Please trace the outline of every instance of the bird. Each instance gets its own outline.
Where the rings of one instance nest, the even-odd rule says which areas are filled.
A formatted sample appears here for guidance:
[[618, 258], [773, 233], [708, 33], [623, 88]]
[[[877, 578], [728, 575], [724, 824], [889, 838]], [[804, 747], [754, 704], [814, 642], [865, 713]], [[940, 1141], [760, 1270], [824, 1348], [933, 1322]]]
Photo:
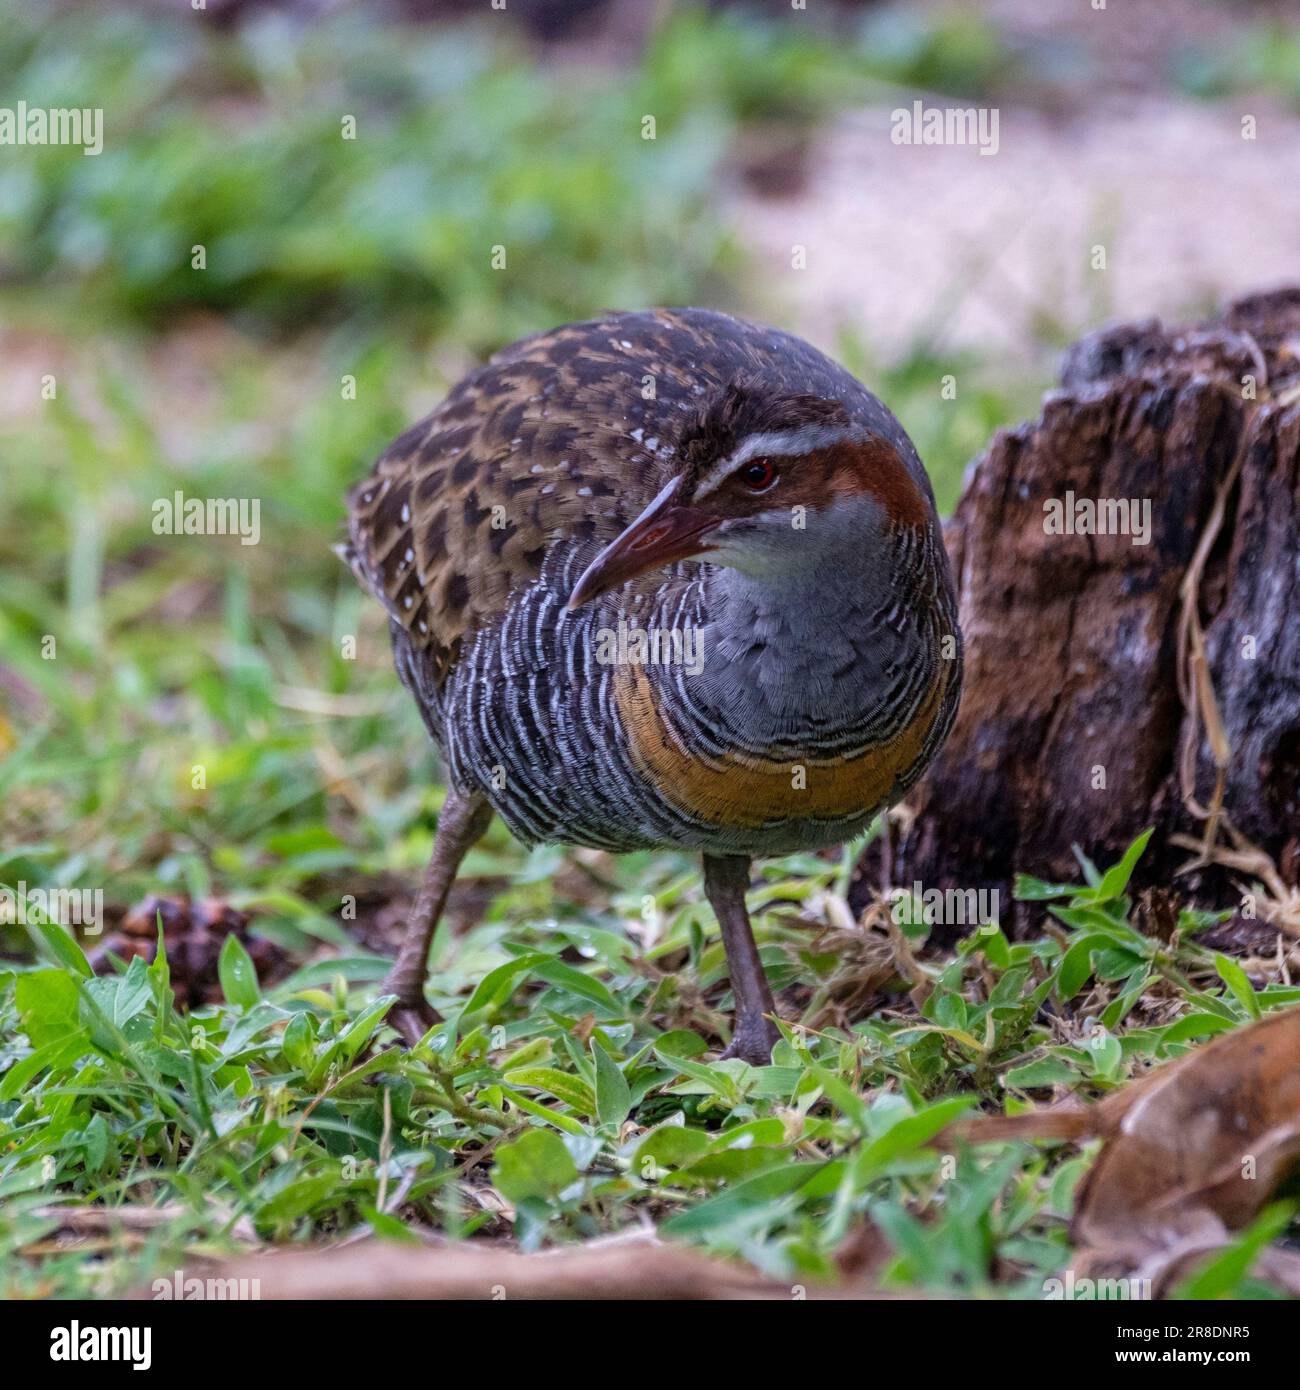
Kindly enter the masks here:
[[856, 837], [915, 783], [947, 736], [959, 704], [963, 651], [955, 589], [930, 480], [913, 444], [891, 411], [848, 371], [798, 336], [718, 311], [687, 308], [613, 312], [520, 339], [465, 376], [431, 413], [391, 443], [348, 495], [346, 561], [387, 613], [397, 674], [414, 698], [447, 773], [433, 847], [392, 969], [380, 989], [396, 997], [388, 1020], [412, 1047], [440, 1020], [424, 995], [430, 944], [462, 858], [497, 814], [523, 844], [558, 843], [621, 852], [669, 848], [702, 856], [703, 890], [722, 936], [734, 1009], [722, 1056], [766, 1065], [780, 1036], [777, 1010], [745, 906], [754, 858], [830, 848]]

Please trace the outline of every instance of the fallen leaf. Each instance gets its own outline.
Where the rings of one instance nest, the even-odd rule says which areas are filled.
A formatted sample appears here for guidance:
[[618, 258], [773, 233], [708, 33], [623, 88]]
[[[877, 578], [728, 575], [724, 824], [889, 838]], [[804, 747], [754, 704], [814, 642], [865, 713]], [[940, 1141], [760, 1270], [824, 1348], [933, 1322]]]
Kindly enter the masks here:
[[[1151, 1279], [1157, 1291], [1250, 1223], [1300, 1166], [1300, 1008], [1295, 1006], [1219, 1035], [1194, 1051], [1158, 1067], [1092, 1106], [970, 1118], [950, 1126], [947, 1137], [979, 1142], [1023, 1138], [1104, 1139], [1103, 1147], [1077, 1192], [1070, 1234], [1079, 1251], [1074, 1268], [1091, 1274], [1127, 1272]], [[1260, 1262], [1296, 1279], [1282, 1260]]]

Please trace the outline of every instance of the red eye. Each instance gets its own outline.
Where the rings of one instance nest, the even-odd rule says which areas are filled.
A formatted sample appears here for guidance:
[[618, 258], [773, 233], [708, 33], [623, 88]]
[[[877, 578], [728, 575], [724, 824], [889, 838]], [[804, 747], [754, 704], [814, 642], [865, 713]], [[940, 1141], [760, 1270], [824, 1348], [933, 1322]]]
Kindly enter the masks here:
[[776, 479], [776, 470], [770, 459], [760, 458], [749, 461], [739, 471], [740, 479], [748, 489], [754, 492], [763, 492], [773, 485]]

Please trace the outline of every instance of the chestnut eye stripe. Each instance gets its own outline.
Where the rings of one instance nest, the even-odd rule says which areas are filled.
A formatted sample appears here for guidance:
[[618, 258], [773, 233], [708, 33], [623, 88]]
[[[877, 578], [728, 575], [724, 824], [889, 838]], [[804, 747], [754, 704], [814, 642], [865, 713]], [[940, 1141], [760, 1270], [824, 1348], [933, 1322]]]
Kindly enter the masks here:
[[858, 426], [809, 425], [794, 430], [761, 432], [747, 437], [729, 458], [722, 460], [707, 470], [694, 490], [693, 500], [697, 501], [711, 494], [738, 471], [750, 463], [769, 459], [778, 473], [780, 460], [800, 457], [837, 444], [867, 440], [869, 432]]

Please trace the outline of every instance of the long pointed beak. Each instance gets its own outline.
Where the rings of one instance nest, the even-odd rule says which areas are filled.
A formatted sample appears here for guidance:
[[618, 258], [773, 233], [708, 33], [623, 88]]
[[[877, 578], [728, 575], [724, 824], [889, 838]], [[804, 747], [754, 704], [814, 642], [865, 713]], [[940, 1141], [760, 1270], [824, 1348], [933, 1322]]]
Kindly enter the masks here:
[[680, 479], [673, 479], [629, 526], [593, 560], [576, 583], [567, 603], [568, 609], [573, 610], [643, 572], [706, 552], [710, 548], [701, 538], [718, 525], [720, 518], [692, 508], [676, 505], [674, 499], [680, 485]]

